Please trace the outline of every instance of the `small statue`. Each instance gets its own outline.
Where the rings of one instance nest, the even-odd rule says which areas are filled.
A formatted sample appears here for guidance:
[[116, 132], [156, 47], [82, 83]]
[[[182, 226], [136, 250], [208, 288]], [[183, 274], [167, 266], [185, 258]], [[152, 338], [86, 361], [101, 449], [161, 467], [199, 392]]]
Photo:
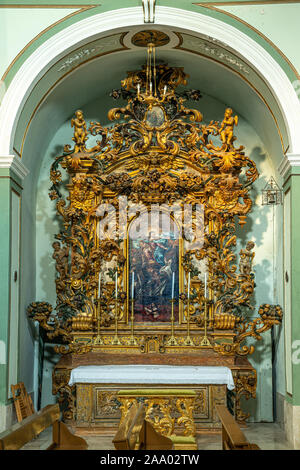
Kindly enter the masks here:
[[248, 243], [247, 241], [246, 249], [241, 249], [240, 252], [240, 261], [239, 265], [240, 273], [244, 275], [248, 275], [251, 273], [252, 269], [252, 264], [255, 253], [251, 251], [254, 247], [255, 243], [251, 241], [249, 241]]
[[238, 117], [237, 115], [233, 117], [233, 110], [230, 108], [226, 108], [224, 118], [221, 124], [220, 131], [221, 141], [222, 139], [223, 144], [225, 144], [229, 146], [233, 143], [234, 138], [233, 131], [234, 125], [238, 125]]
[[68, 268], [69, 251], [69, 247], [67, 246], [61, 249], [60, 242], [54, 242], [52, 245], [53, 249], [54, 247], [54, 252], [52, 258], [56, 260], [56, 269], [60, 275], [61, 279], [62, 278], [66, 277]]
[[87, 132], [86, 125], [85, 121], [83, 117], [83, 111], [79, 110], [75, 112], [75, 116], [76, 117], [71, 120], [71, 126], [74, 127], [74, 136], [72, 140], [75, 142], [75, 152], [85, 151], [85, 142], [87, 139]]

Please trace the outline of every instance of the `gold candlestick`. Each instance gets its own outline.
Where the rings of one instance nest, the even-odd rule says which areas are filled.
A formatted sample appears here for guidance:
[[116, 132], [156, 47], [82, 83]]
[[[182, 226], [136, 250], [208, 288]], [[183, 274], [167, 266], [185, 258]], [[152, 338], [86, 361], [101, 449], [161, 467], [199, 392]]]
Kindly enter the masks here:
[[200, 344], [202, 346], [208, 347], [212, 345], [211, 344], [207, 336], [207, 304], [208, 300], [205, 296], [204, 298], [205, 304], [205, 310], [204, 327], [204, 336]]
[[188, 297], [187, 312], [187, 336], [184, 342], [184, 344], [190, 346], [194, 345], [194, 343], [191, 337], [190, 336], [190, 301]]
[[113, 344], [116, 345], [120, 345], [121, 343], [118, 336], [118, 301], [116, 298], [115, 303], [115, 335], [113, 340]]
[[100, 345], [104, 343], [103, 342], [100, 334], [101, 322], [101, 304], [100, 297], [97, 301], [97, 336], [94, 341], [94, 344]]
[[175, 299], [173, 298], [170, 300], [171, 304], [171, 338], [168, 340], [167, 345], [176, 345], [178, 344], [176, 339], [174, 335], [174, 305]]
[[133, 345], [137, 345], [137, 342], [135, 338], [134, 337], [134, 298], [132, 298], [131, 301], [131, 335], [130, 344]]

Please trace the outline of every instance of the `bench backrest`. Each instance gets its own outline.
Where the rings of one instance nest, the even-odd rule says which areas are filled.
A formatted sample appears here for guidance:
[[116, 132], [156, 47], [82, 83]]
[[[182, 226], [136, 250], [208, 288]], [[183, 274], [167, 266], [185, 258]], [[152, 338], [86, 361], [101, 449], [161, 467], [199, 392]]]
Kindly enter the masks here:
[[226, 406], [222, 405], [216, 405], [216, 410], [220, 419], [222, 426], [222, 442], [223, 450], [241, 450], [245, 449], [249, 450], [260, 449], [256, 444], [250, 444], [243, 433], [233, 417], [228, 410]]
[[128, 412], [121, 423], [113, 441], [116, 450], [148, 450], [152, 449], [157, 450], [173, 449], [173, 442], [169, 438], [159, 434], [153, 427], [150, 422], [145, 420], [145, 409], [143, 404], [138, 405], [137, 403], [133, 403]]
[[31, 415], [35, 412], [31, 397], [27, 392], [24, 384], [25, 383], [21, 382], [15, 385], [11, 385], [11, 390], [14, 403], [18, 422], [23, 421], [27, 417]]
[[0, 434], [0, 450], [18, 450], [33, 439], [37, 437], [40, 433], [53, 424], [54, 422], [59, 420], [60, 416], [60, 411], [58, 403], [53, 405], [48, 405], [40, 411], [24, 419], [21, 423], [17, 423], [7, 430]]

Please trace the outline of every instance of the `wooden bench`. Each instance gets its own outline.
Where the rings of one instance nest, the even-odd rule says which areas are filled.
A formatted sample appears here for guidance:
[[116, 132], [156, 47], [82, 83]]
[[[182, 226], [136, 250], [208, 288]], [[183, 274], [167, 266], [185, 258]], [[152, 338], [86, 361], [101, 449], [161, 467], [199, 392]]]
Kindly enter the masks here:
[[88, 446], [85, 440], [72, 434], [64, 423], [63, 424], [60, 420], [61, 415], [58, 403], [54, 405], [48, 405], [40, 411], [33, 414], [22, 420], [22, 423], [17, 423], [7, 430], [0, 434], [0, 450], [19, 450], [27, 443], [39, 436], [44, 430], [51, 426], [52, 426], [52, 442], [50, 446], [48, 444], [40, 450], [86, 450]]
[[14, 403], [18, 422], [23, 421], [27, 417], [35, 413], [34, 407], [30, 396], [27, 392], [24, 384], [25, 383], [21, 382], [15, 385], [11, 385], [11, 390]]
[[222, 426], [222, 446], [223, 450], [261, 450], [256, 444], [252, 444], [248, 442], [248, 441], [242, 432], [240, 428], [233, 417], [228, 410], [226, 406], [222, 405], [216, 405], [215, 407], [221, 422]]
[[146, 413], [143, 404], [138, 405], [137, 403], [133, 403], [125, 417], [121, 422], [118, 430], [112, 442], [114, 445], [116, 450], [168, 450], [173, 449], [173, 444], [172, 440], [158, 433], [153, 427], [145, 418]]

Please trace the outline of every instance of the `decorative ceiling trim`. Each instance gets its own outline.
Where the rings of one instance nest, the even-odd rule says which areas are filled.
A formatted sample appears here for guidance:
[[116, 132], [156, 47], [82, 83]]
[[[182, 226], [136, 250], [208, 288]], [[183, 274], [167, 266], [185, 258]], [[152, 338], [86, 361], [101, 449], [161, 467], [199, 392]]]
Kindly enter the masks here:
[[[56, 80], [47, 91], [41, 98], [35, 107], [29, 119], [23, 136], [20, 150], [19, 155], [22, 158], [23, 149], [25, 141], [29, 128], [34, 117], [36, 113], [44, 101], [54, 88], [63, 80], [70, 74], [76, 70], [80, 67], [95, 59], [99, 58], [112, 53], [123, 51], [128, 49], [126, 45], [123, 42], [123, 38], [126, 33], [121, 33], [120, 40], [120, 44], [122, 47], [106, 52], [98, 54], [89, 58], [78, 63], [72, 68], [71, 68]], [[104, 39], [111, 36], [101, 38]]]
[[[23, 64], [13, 79], [4, 96], [0, 110], [0, 154], [6, 155], [11, 153], [17, 121], [24, 102], [40, 76], [45, 73], [53, 62], [63, 55], [64, 51], [69, 50], [76, 44], [82, 43], [91, 36], [111, 31], [112, 24], [116, 24], [120, 27], [135, 27], [139, 24], [144, 25], [142, 9], [138, 7], [133, 7], [96, 14], [79, 21], [56, 34], [43, 43]], [[265, 79], [277, 100], [286, 123], [291, 152], [300, 153], [300, 103], [293, 87], [285, 72], [270, 54], [254, 40], [236, 28], [215, 18], [203, 14], [170, 7], [157, 7], [156, 16], [156, 24], [180, 29], [184, 23], [185, 29], [212, 37], [231, 47], [255, 68]]]
[[[235, 15], [218, 8], [216, 7], [222, 4], [218, 2], [208, 3], [210, 4], [202, 3], [195, 4], [196, 6], [200, 6], [208, 9], [228, 16], [238, 22], [239, 22], [254, 32], [270, 45], [284, 60], [292, 70], [296, 77], [300, 80], [300, 76], [298, 72], [295, 67], [283, 52], [271, 40], [257, 29], [242, 19]], [[233, 2], [233, 5], [236, 5], [236, 2]], [[241, 2], [242, 5], [245, 2]], [[300, 0], [299, 1], [296, 3], [300, 3]], [[225, 6], [225, 4], [222, 5]]]
[[28, 43], [26, 45], [17, 55], [10, 64], [9, 66], [4, 73], [0, 80], [0, 84], [5, 81], [6, 78], [11, 69], [17, 61], [28, 48], [37, 40], [43, 35], [54, 27], [66, 20], [74, 16], [90, 9], [94, 8], [94, 6], [89, 6], [79, 9], [79, 10], [69, 14], [65, 16], [59, 20], [55, 22], [46, 28], [37, 35]]
[[[269, 111], [274, 121], [280, 140], [283, 152], [285, 150], [282, 132], [281, 132], [279, 124], [277, 119], [271, 108], [262, 94], [253, 84], [250, 80], [249, 80], [237, 70], [228, 64], [216, 59], [215, 57], [211, 57], [200, 52], [194, 50], [188, 49], [182, 47], [182, 40], [179, 45], [174, 48], [179, 50], [188, 52], [203, 57], [224, 67], [228, 69], [233, 73], [239, 76], [242, 80], [246, 82], [249, 87], [253, 89]], [[265, 83], [266, 87], [268, 85]]]
[[154, 23], [155, 21], [155, 14], [156, 0], [142, 0], [142, 4], [144, 17], [144, 23]]

